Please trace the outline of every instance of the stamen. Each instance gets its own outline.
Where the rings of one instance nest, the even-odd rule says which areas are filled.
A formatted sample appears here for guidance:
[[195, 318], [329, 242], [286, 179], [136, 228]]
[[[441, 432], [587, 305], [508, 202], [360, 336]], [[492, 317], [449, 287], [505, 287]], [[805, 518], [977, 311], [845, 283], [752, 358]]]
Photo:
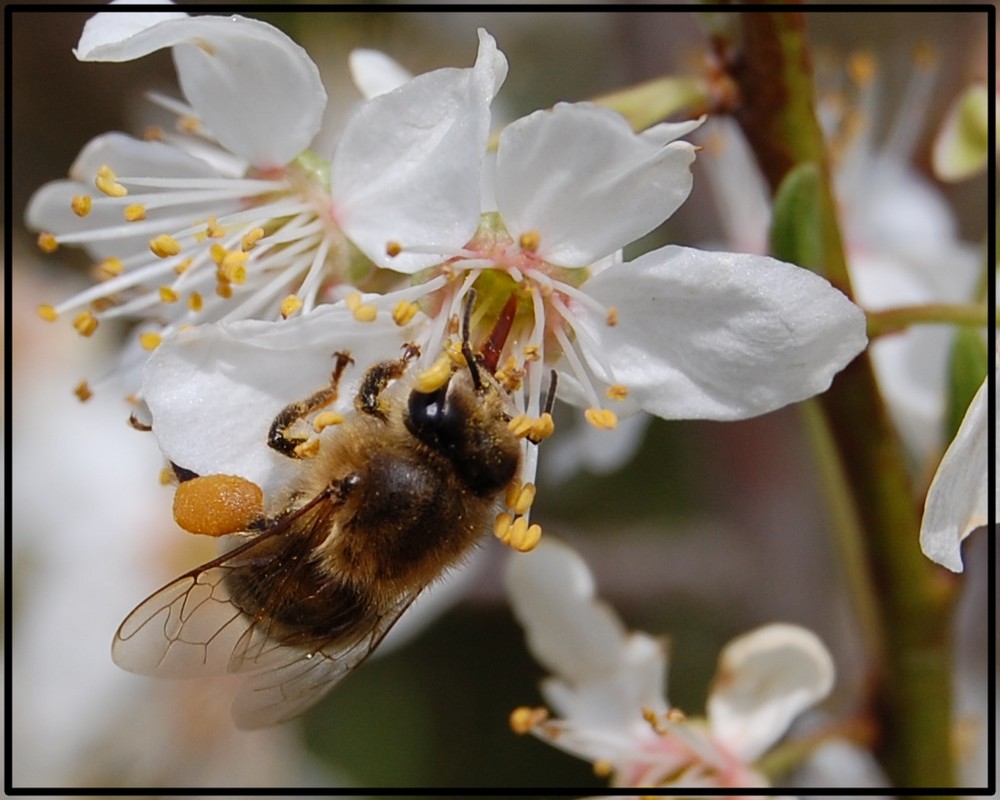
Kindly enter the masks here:
[[627, 386], [620, 384], [613, 384], [607, 387], [606, 394], [609, 399], [621, 401], [627, 398], [629, 391]]
[[313, 438], [301, 443], [294, 448], [295, 455], [299, 458], [310, 458], [315, 456], [319, 453], [320, 443], [319, 439]]
[[151, 351], [156, 349], [160, 345], [162, 338], [160, 334], [156, 332], [147, 332], [140, 334], [139, 339], [140, 345], [146, 350]]
[[388, 241], [386, 247], [386, 252], [388, 256], [393, 258], [397, 256], [401, 253], [403, 249], [401, 244], [397, 242], [393, 241]]
[[516, 514], [524, 515], [531, 508], [536, 494], [536, 487], [533, 483], [528, 483], [523, 486], [512, 484], [513, 491], [508, 492], [507, 505]]
[[98, 275], [100, 280], [108, 280], [121, 274], [124, 269], [124, 264], [121, 259], [113, 257], [109, 257], [98, 263], [95, 267], [95, 271]]
[[595, 776], [601, 778], [605, 778], [609, 777], [613, 774], [614, 770], [613, 764], [609, 761], [603, 759], [599, 759], [592, 764], [592, 765]]
[[406, 300], [400, 300], [394, 307], [392, 313], [393, 322], [401, 327], [407, 325], [415, 316], [419, 310], [419, 306], [414, 302]]
[[127, 195], [128, 191], [125, 186], [118, 182], [116, 174], [108, 165], [104, 164], [99, 167], [95, 179], [95, 187], [104, 194], [110, 197], [123, 197]]
[[179, 254], [181, 250], [181, 245], [175, 238], [167, 234], [162, 234], [149, 242], [150, 249], [158, 258], [166, 258]]
[[366, 322], [370, 322], [377, 318], [377, 307], [374, 305], [362, 305], [362, 297], [360, 293], [355, 292], [348, 295], [345, 299], [345, 303], [348, 309], [352, 311], [354, 317], [357, 321]]
[[541, 236], [539, 232], [535, 230], [531, 230], [524, 233], [520, 236], [519, 241], [520, 248], [524, 251], [533, 253], [537, 251], [540, 245]]
[[513, 710], [509, 718], [509, 723], [513, 732], [519, 735], [523, 735], [528, 733], [536, 726], [545, 721], [548, 717], [548, 713], [547, 709], [540, 707], [533, 708], [529, 707], [520, 707]]
[[166, 303], [174, 303], [178, 301], [179, 297], [175, 290], [168, 286], [163, 286], [159, 288], [159, 294], [161, 302]]
[[249, 257], [247, 253], [242, 251], [228, 251], [223, 257], [219, 265], [220, 277], [233, 284], [241, 285], [246, 282], [247, 274], [246, 263]]
[[303, 303], [300, 298], [293, 294], [288, 296], [281, 302], [280, 311], [282, 318], [286, 319], [293, 314], [298, 311], [303, 307]]
[[55, 252], [58, 248], [59, 244], [56, 238], [52, 233], [43, 232], [38, 235], [37, 242], [40, 249], [45, 253], [50, 254]]
[[87, 337], [91, 336], [98, 327], [98, 319], [88, 310], [80, 313], [73, 321], [73, 325], [80, 335]]
[[618, 322], [618, 309], [614, 307], [608, 309], [606, 316], [606, 323], [609, 327], [613, 327], [617, 326]]
[[189, 295], [187, 303], [189, 309], [193, 312], [198, 312], [202, 310], [203, 306], [203, 299], [201, 294], [195, 291]]
[[44, 320], [50, 322], [55, 322], [58, 318], [58, 314], [55, 308], [50, 305], [44, 304], [38, 306], [36, 310], [39, 316]]
[[264, 237], [265, 233], [263, 228], [255, 227], [243, 235], [241, 239], [241, 249], [244, 251], [249, 251]]
[[429, 368], [416, 376], [414, 389], [425, 394], [436, 391], [446, 384], [452, 375], [452, 360], [446, 352], [441, 354]]
[[71, 208], [74, 214], [79, 217], [84, 217], [88, 215], [92, 208], [92, 197], [89, 195], [75, 195], [71, 200]]
[[608, 409], [598, 408], [588, 408], [585, 412], [585, 417], [588, 422], [598, 429], [607, 430], [614, 430], [617, 426], [617, 415]]
[[131, 222], [141, 221], [146, 219], [146, 206], [136, 203], [125, 207], [123, 214], [126, 221]]
[[81, 403], [89, 400], [93, 395], [88, 383], [85, 379], [79, 383], [74, 390], [74, 393]]

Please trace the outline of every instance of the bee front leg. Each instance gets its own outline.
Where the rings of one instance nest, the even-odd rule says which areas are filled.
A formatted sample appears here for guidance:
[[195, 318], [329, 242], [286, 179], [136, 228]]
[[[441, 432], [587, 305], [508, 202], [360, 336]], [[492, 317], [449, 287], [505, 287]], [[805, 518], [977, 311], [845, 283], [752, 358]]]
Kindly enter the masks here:
[[355, 399], [355, 406], [358, 411], [385, 420], [386, 415], [380, 404], [380, 395], [390, 382], [402, 376], [408, 366], [421, 352], [415, 344], [406, 344], [404, 348], [404, 353], [402, 357], [396, 360], [379, 362], [371, 366], [365, 374]]
[[302, 401], [294, 402], [282, 409], [273, 421], [268, 434], [267, 442], [270, 447], [291, 458], [303, 458], [302, 454], [298, 447], [308, 441], [308, 437], [292, 435], [289, 430], [297, 422], [312, 413], [331, 404], [337, 399], [339, 382], [345, 369], [353, 360], [348, 353], [338, 352], [334, 354], [336, 361], [329, 385]]

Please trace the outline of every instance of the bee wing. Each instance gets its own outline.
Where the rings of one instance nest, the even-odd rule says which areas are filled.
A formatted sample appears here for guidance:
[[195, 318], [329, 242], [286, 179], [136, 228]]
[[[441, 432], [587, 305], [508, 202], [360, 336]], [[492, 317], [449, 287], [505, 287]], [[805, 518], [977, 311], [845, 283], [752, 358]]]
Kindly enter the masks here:
[[317, 702], [370, 655], [420, 592], [420, 587], [400, 596], [389, 609], [371, 617], [370, 623], [359, 626], [358, 634], [347, 641], [340, 641], [308, 650], [300, 648], [275, 645], [268, 650], [266, 643], [255, 663], [268, 663], [263, 670], [246, 675], [232, 707], [233, 718], [239, 728], [249, 729], [263, 727], [286, 721], [298, 715]]
[[[120, 625], [112, 644], [112, 659], [123, 669], [140, 674], [161, 677], [185, 677], [206, 676], [257, 668], [262, 665], [243, 657], [244, 652], [254, 647], [262, 650], [267, 637], [268, 623], [235, 603], [225, 580], [227, 573], [266, 569], [271, 562], [284, 572], [292, 571], [308, 541], [307, 537], [289, 541], [286, 549], [274, 548], [276, 539], [294, 529], [292, 523], [322, 504], [328, 495], [320, 494], [307, 504], [279, 520], [247, 542], [177, 578], [139, 604]], [[282, 565], [282, 556], [290, 554], [289, 564]]]

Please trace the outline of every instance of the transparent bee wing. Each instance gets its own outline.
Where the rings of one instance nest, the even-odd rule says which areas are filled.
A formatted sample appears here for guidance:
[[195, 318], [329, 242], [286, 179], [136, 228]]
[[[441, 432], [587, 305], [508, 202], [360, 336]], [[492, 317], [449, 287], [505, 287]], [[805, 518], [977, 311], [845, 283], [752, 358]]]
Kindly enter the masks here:
[[241, 556], [261, 543], [258, 538], [185, 574], [150, 596], [131, 612], [116, 632], [112, 646], [112, 659], [123, 669], [140, 674], [161, 677], [188, 677], [221, 674], [231, 671], [232, 655], [255, 622], [233, 603], [224, 581], [227, 571], [238, 568]]
[[270, 662], [267, 668], [245, 676], [232, 708], [232, 716], [238, 727], [248, 729], [264, 727], [292, 719], [320, 700], [371, 654], [419, 593], [419, 588], [400, 597], [388, 611], [372, 617], [371, 623], [359, 627], [358, 634], [347, 641], [339, 641], [310, 650], [275, 646], [261, 653]]

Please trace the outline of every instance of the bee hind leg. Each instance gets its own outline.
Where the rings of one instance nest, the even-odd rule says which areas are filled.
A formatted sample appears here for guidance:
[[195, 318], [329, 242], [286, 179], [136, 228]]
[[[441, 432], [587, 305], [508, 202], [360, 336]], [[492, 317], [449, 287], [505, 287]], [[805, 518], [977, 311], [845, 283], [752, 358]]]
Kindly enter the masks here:
[[294, 402], [282, 409], [272, 422], [267, 439], [268, 446], [282, 454], [291, 458], [303, 458], [299, 447], [308, 441], [308, 437], [290, 434], [290, 429], [297, 422], [312, 413], [333, 403], [338, 398], [338, 385], [344, 371], [349, 364], [353, 363], [353, 359], [346, 352], [338, 352], [334, 354], [336, 361], [329, 385], [318, 391], [305, 400]]

